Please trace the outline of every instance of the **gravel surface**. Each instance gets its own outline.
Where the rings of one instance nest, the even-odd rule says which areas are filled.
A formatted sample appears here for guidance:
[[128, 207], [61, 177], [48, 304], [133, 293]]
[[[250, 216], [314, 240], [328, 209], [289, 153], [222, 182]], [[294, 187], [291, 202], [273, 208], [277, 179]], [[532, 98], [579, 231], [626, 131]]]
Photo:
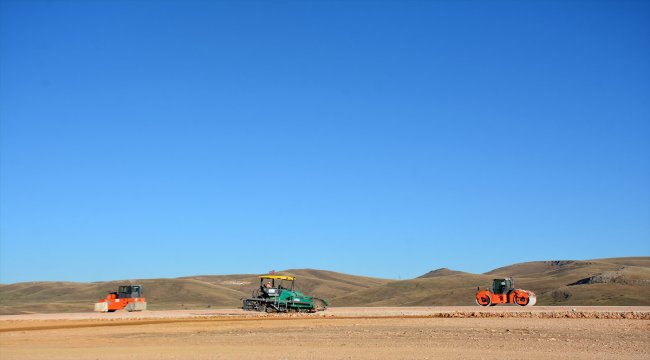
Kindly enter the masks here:
[[[645, 317], [650, 311], [649, 307], [539, 307], [533, 309], [504, 306], [486, 309], [475, 307], [344, 308], [332, 308], [324, 312], [303, 316], [258, 314], [229, 309], [204, 311], [149, 311], [141, 313], [12, 315], [0, 317], [0, 359], [221, 359], [507, 359], [650, 359], [650, 321]], [[640, 316], [632, 318], [603, 318], [603, 314], [636, 314]], [[592, 316], [569, 318], [563, 314], [586, 314]]]
[[183, 310], [153, 311], [133, 312], [120, 311], [112, 313], [96, 313], [92, 312], [82, 313], [33, 314], [7, 315], [0, 316], [0, 325], [6, 321], [61, 320], [87, 320], [174, 319], [224, 317], [242, 318], [278, 316], [285, 317], [380, 317], [403, 316], [419, 316], [442, 317], [451, 316], [462, 317], [555, 317], [558, 313], [564, 317], [578, 317], [577, 313], [587, 317], [615, 318], [622, 317], [626, 314], [636, 314], [635, 317], [650, 318], [650, 307], [646, 306], [574, 306], [543, 306], [525, 307], [504, 305], [491, 307], [469, 306], [404, 307], [336, 307], [330, 308], [325, 311], [311, 314], [270, 314], [246, 311], [239, 309]]

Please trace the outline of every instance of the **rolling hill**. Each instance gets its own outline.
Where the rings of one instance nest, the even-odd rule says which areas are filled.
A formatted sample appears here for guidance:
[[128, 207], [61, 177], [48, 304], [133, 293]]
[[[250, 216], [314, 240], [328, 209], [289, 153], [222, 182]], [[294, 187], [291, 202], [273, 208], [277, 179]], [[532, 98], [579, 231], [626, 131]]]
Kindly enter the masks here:
[[[650, 305], [650, 256], [579, 261], [570, 260], [526, 262], [502, 267], [483, 274], [474, 274], [442, 268], [434, 270], [414, 279], [401, 281], [358, 276], [322, 270], [306, 269], [289, 269], [281, 273], [297, 276], [296, 286], [306, 294], [328, 299], [333, 306], [416, 306], [439, 305], [473, 305], [476, 288], [489, 286], [492, 278], [511, 276], [515, 278], [516, 286], [537, 292], [539, 305]], [[207, 275], [165, 279], [148, 279], [137, 281], [144, 286], [149, 309], [200, 309], [232, 307], [240, 307], [240, 298], [248, 296], [259, 284], [259, 280], [255, 274], [238, 274], [234, 275]], [[67, 312], [90, 311], [94, 302], [127, 281], [111, 281], [90, 283], [68, 282], [30, 282], [0, 285], [0, 314]]]
[[514, 277], [516, 287], [534, 291], [537, 295], [539, 305], [650, 305], [650, 257], [636, 257], [579, 261], [570, 260], [526, 262], [499, 268], [480, 275], [460, 272], [447, 269], [439, 269], [423, 275], [415, 279], [395, 282], [360, 290], [337, 299], [336, 305], [345, 306], [360, 306], [365, 302], [369, 306], [466, 305], [474, 305], [474, 295], [478, 285], [482, 288], [490, 286], [492, 279], [502, 277]]
[[[241, 274], [237, 275], [210, 275], [163, 279], [150, 279], [138, 280], [137, 283], [143, 285], [149, 309], [185, 309], [232, 308], [241, 306], [241, 298], [249, 296], [259, 284], [259, 278], [254, 274]], [[5, 285], [0, 285], [0, 315], [37, 312], [42, 313], [90, 311], [91, 305], [111, 291], [115, 291], [119, 285], [128, 284], [130, 281], [112, 281], [108, 282], [85, 283], [71, 282], [28, 282]], [[330, 271], [306, 269], [285, 270], [281, 273], [297, 276], [296, 287], [307, 294], [327, 299], [331, 299], [366, 288], [383, 285], [391, 280], [373, 278], [343, 274]]]

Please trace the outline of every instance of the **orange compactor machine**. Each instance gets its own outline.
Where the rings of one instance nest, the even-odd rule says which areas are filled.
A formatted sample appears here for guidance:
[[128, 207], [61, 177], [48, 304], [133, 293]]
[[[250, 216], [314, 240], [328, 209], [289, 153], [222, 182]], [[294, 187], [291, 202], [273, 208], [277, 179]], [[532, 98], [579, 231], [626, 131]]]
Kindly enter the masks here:
[[147, 306], [146, 300], [143, 296], [143, 287], [140, 285], [127, 285], [119, 287], [117, 292], [111, 292], [104, 298], [95, 303], [94, 311], [99, 312], [113, 312], [117, 310], [138, 311], [146, 310]]

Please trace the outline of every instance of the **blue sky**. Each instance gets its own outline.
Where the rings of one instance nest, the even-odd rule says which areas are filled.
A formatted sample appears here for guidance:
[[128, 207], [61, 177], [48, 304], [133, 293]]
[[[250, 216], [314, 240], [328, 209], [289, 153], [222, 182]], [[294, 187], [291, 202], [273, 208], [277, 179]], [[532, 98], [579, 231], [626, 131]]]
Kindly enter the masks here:
[[643, 1], [39, 1], [2, 1], [0, 7], [0, 283], [43, 280], [89, 281], [241, 273], [308, 267], [389, 278], [410, 278], [442, 266], [476, 273], [521, 261], [650, 255], [650, 3]]

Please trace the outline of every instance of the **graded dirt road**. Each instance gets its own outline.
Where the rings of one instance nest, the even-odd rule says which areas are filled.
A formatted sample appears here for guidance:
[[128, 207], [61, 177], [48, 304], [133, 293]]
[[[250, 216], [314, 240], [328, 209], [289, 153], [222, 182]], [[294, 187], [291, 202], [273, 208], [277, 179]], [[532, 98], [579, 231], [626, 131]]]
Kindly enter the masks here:
[[476, 307], [425, 307], [420, 308], [334, 308], [313, 315], [271, 315], [230, 310], [194, 311], [149, 311], [141, 313], [16, 315], [0, 317], [0, 359], [297, 359], [440, 359], [444, 358], [485, 359], [523, 358], [530, 359], [650, 359], [650, 307], [595, 308], [589, 307], [564, 308], [548, 307], [521, 308], [513, 307], [480, 308]]

